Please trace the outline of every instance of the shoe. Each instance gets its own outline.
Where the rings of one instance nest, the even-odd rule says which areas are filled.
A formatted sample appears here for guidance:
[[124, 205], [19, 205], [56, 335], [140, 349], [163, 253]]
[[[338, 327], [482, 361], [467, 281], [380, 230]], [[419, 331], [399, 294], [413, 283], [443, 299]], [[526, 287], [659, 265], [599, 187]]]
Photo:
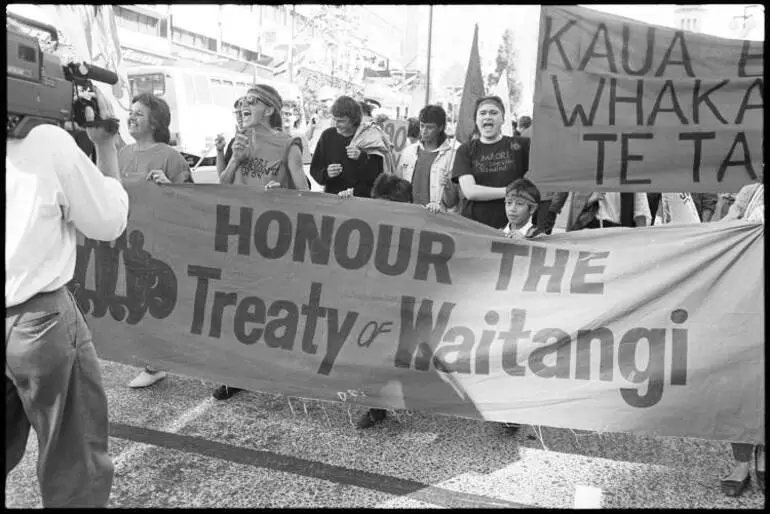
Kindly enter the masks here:
[[357, 424], [357, 428], [362, 429], [370, 428], [372, 426], [386, 419], [387, 415], [387, 410], [381, 409], [371, 409], [364, 414]]
[[754, 466], [757, 483], [760, 489], [764, 492], [765, 488], [765, 445], [756, 445], [754, 452]]
[[221, 385], [215, 389], [212, 395], [216, 400], [224, 400], [230, 398], [237, 393], [243, 390], [243, 389], [232, 387], [225, 385]]
[[167, 373], [163, 371], [158, 371], [154, 373], [148, 373], [147, 370], [143, 370], [139, 375], [130, 382], [129, 381], [128, 387], [133, 388], [143, 388], [148, 387], [162, 380], [167, 377]]
[[503, 429], [507, 434], [512, 436], [517, 434], [521, 426], [520, 424], [512, 423], [501, 423]]
[[737, 497], [741, 495], [750, 482], [749, 463], [747, 462], [738, 462], [735, 468], [731, 474], [721, 480], [721, 489], [724, 494], [729, 497]]

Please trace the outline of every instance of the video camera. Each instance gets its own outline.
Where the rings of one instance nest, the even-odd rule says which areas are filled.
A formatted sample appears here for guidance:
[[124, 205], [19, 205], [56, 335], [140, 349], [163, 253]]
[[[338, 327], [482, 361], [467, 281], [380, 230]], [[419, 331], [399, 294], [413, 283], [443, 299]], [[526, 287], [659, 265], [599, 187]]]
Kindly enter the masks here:
[[[111, 135], [118, 132], [119, 122], [116, 118], [101, 119], [92, 80], [112, 85], [118, 82], [118, 76], [111, 71], [84, 63], [71, 62], [63, 65], [58, 57], [42, 50], [37, 37], [24, 33], [18, 23], [49, 34], [54, 45], [58, 47], [58, 35], [54, 27], [19, 15], [7, 12], [7, 92], [8, 96], [7, 111], [7, 137], [23, 138], [36, 126], [42, 124], [55, 124], [60, 126], [73, 121], [81, 127], [103, 126]], [[86, 122], [86, 111], [90, 107], [94, 111], [94, 121]]]

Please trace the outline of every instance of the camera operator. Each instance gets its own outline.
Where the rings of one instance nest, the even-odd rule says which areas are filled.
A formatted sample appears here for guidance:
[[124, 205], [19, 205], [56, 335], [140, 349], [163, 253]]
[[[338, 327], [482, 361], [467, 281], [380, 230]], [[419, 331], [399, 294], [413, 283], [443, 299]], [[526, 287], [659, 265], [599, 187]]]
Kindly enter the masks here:
[[[6, 313], [6, 477], [23, 457], [31, 425], [37, 434], [39, 451], [37, 470], [44, 507], [105, 507], [111, 490], [114, 469], [108, 450], [108, 407], [97, 356], [88, 326], [66, 284], [72, 279], [76, 261], [76, 231], [90, 238], [103, 241], [117, 240], [127, 226], [128, 196], [121, 184], [114, 136], [102, 128], [86, 128], [87, 134], [95, 146], [98, 169], [64, 129], [46, 123], [33, 128], [24, 139], [6, 138], [6, 274], [5, 291]], [[113, 116], [109, 104], [98, 92], [96, 98], [102, 119]], [[93, 111], [89, 108], [85, 119], [93, 121]]]

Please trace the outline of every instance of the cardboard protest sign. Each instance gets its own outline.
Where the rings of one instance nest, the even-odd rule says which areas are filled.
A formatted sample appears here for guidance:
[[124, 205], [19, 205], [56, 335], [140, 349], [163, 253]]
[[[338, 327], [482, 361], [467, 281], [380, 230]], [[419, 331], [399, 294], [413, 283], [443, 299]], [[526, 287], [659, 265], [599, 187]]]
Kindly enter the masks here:
[[651, 25], [581, 7], [543, 6], [541, 10], [530, 174], [541, 189], [571, 191], [735, 192], [757, 178], [762, 160], [763, 114], [763, 42], [731, 40]]
[[131, 208], [127, 232], [112, 244], [80, 240], [72, 289], [92, 329], [99, 357], [136, 365], [151, 364], [177, 372], [252, 390], [383, 407], [418, 409], [442, 414], [599, 431], [626, 431], [741, 441], [761, 441], [764, 437], [764, 226], [742, 222], [584, 231], [528, 241], [506, 239], [497, 231], [453, 214], [434, 215], [415, 205], [304, 192], [209, 185], [159, 186], [143, 182], [127, 185]]
[[394, 146], [394, 151], [400, 153], [409, 143], [407, 137], [408, 121], [404, 120], [388, 120], [383, 125], [383, 130], [389, 137]]

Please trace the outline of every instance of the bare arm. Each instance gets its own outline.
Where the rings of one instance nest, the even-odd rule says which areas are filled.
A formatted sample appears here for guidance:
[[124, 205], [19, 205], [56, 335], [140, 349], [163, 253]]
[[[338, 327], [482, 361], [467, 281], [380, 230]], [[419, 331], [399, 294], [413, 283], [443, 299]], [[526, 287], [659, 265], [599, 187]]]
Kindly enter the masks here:
[[502, 199], [505, 197], [506, 187], [494, 187], [484, 186], [476, 184], [475, 178], [471, 175], [463, 175], [459, 177], [459, 183], [463, 194], [468, 200], [475, 201], [486, 201]]
[[301, 147], [295, 144], [291, 146], [288, 156], [288, 170], [290, 174], [296, 190], [300, 190], [303, 191], [308, 190], [307, 180], [303, 168], [303, 156]]
[[219, 175], [219, 184], [233, 184], [234, 182], [235, 173], [237, 169], [239, 164], [234, 157], [230, 161], [227, 165], [224, 170]]

